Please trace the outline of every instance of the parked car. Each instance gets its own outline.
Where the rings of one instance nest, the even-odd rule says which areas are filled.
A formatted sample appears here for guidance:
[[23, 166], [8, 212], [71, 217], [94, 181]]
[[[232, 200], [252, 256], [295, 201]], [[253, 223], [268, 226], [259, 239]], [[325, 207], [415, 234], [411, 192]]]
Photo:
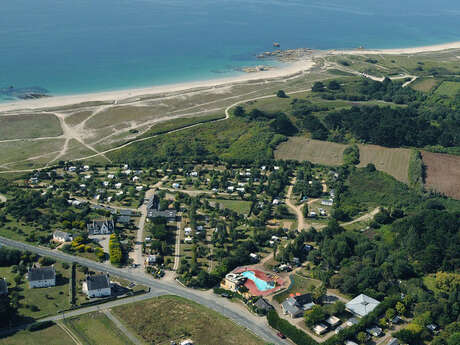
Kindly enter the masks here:
[[285, 339], [286, 337], [283, 333], [279, 332], [278, 331], [277, 336], [281, 338], [281, 339]]

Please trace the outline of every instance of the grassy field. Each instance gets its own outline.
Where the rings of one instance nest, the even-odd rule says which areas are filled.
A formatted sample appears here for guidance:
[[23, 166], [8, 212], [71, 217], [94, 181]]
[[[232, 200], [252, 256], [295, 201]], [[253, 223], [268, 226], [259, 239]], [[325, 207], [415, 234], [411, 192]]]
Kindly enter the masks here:
[[444, 154], [433, 153], [425, 151], [422, 151], [423, 162], [426, 167], [425, 189], [434, 190], [455, 199], [460, 199], [460, 156], [456, 156]]
[[83, 111], [78, 111], [66, 117], [65, 120], [66, 123], [71, 126], [74, 126], [79, 124], [88, 118], [92, 113], [92, 111], [82, 110]]
[[450, 97], [454, 97], [458, 94], [460, 94], [460, 83], [458, 82], [445, 81], [436, 89], [435, 94], [440, 95], [442, 95]]
[[62, 130], [59, 121], [55, 115], [51, 114], [25, 114], [23, 115], [0, 116], [0, 120], [1, 124], [0, 129], [0, 140], [17, 139], [58, 136], [62, 134]]
[[33, 332], [26, 331], [22, 331], [10, 336], [4, 338], [0, 338], [0, 345], [69, 345], [73, 344], [73, 340], [57, 325], [50, 326], [51, 327]]
[[65, 324], [80, 341], [84, 345], [104, 345], [108, 344], [113, 345], [128, 345], [132, 343], [118, 328], [107, 316], [99, 312], [93, 312], [95, 313], [86, 314], [81, 316], [66, 320]]
[[427, 78], [420, 78], [410, 84], [410, 87], [415, 90], [423, 92], [429, 92], [431, 91], [439, 85], [440, 81], [434, 78], [430, 77], [425, 77]]
[[236, 200], [215, 199], [208, 199], [211, 201], [218, 202], [221, 206], [221, 207], [229, 209], [241, 214], [248, 214], [250, 210], [251, 206], [252, 203], [250, 201]]
[[185, 127], [197, 124], [216, 120], [225, 118], [225, 116], [222, 112], [222, 114], [215, 114], [197, 117], [191, 117], [181, 118], [163, 122], [158, 123], [152, 126], [151, 129], [144, 133], [141, 137], [148, 137], [154, 135], [160, 134]]
[[[23, 161], [31, 157], [35, 157], [42, 156], [49, 161], [53, 155], [56, 155], [64, 143], [64, 139], [53, 139], [49, 140], [29, 141], [6, 142], [0, 144], [0, 164]], [[12, 167], [21, 166], [34, 165], [38, 161], [29, 161], [25, 162], [17, 163]]]
[[320, 285], [319, 281], [306, 278], [296, 274], [293, 274], [290, 276], [292, 285], [289, 289], [282, 292], [274, 296], [275, 300], [280, 303], [284, 301], [290, 294], [294, 293], [304, 293], [311, 292], [313, 288], [314, 288]]
[[394, 177], [401, 182], [408, 183], [408, 174], [409, 162], [411, 154], [411, 150], [399, 148], [386, 148], [381, 146], [371, 145], [359, 145], [360, 153], [360, 162], [359, 167], [364, 167], [369, 163], [373, 163], [378, 170], [385, 172]]
[[343, 164], [343, 152], [346, 147], [346, 145], [329, 142], [310, 139], [299, 137], [292, 137], [287, 141], [280, 144], [275, 151], [275, 159], [294, 160], [302, 161], [307, 160], [313, 163], [326, 165], [337, 166]]
[[139, 335], [148, 344], [166, 344], [173, 340], [177, 342], [189, 338], [193, 339], [196, 344], [205, 345], [238, 345], [242, 344], [249, 345], [263, 345], [264, 342], [219, 314], [193, 302], [176, 296], [165, 296], [114, 308], [113, 313]]

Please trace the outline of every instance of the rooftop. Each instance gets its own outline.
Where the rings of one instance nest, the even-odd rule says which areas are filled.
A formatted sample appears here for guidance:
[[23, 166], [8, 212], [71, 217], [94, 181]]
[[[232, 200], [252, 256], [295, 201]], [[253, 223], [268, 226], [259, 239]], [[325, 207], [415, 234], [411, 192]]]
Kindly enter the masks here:
[[28, 274], [27, 276], [29, 281], [37, 281], [55, 279], [55, 271], [54, 266], [48, 266], [46, 267], [34, 267], [30, 269], [29, 268]]
[[362, 294], [359, 295], [352, 300], [346, 304], [346, 308], [351, 312], [356, 315], [360, 317], [362, 317], [368, 314], [374, 310], [380, 303], [380, 302], [366, 295]]

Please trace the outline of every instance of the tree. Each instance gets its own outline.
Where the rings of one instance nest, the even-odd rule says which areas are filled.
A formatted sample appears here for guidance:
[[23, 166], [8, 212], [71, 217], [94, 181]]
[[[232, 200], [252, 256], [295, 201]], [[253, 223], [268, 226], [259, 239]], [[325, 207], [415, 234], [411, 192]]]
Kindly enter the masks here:
[[336, 90], [340, 89], [340, 84], [335, 80], [331, 80], [328, 84], [328, 89], [332, 90]]
[[367, 341], [367, 334], [363, 332], [359, 332], [356, 337], [357, 341], [361, 344], [365, 344]]
[[243, 117], [245, 115], [245, 111], [243, 107], [242, 106], [239, 106], [235, 107], [235, 108], [233, 112], [234, 116]]
[[396, 312], [393, 308], [389, 308], [389, 310], [388, 308], [385, 314], [386, 319], [390, 321], [396, 316]]
[[323, 83], [318, 81], [313, 84], [312, 91], [315, 92], [320, 92], [324, 91], [324, 85]]
[[288, 97], [285, 92], [284, 90], [279, 90], [276, 95], [278, 96], [276, 97], [282, 98], [286, 98]]
[[315, 305], [309, 310], [305, 312], [305, 317], [304, 315], [306, 325], [310, 327], [311, 327], [320, 322], [324, 320], [326, 316], [326, 314], [321, 306], [317, 305]]
[[308, 217], [309, 215], [309, 210], [308, 205], [306, 202], [302, 208], [303, 215], [304, 217]]

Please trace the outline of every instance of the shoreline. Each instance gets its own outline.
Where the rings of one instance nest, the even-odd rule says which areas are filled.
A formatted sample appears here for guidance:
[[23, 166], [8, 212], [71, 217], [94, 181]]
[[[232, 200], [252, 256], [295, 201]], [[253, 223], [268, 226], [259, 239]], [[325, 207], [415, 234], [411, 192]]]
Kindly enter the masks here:
[[259, 80], [270, 80], [280, 78], [286, 78], [310, 70], [315, 64], [313, 60], [314, 56], [366, 54], [383, 54], [396, 55], [434, 52], [452, 49], [460, 49], [460, 41], [446, 43], [426, 46], [391, 49], [361, 49], [339, 50], [333, 49], [329, 50], [317, 51], [310, 57], [289, 63], [285, 66], [264, 71], [249, 73], [232, 77], [220, 78], [208, 80], [152, 86], [152, 87], [126, 89], [120, 90], [78, 94], [63, 96], [56, 96], [27, 100], [20, 100], [4, 103], [0, 103], [0, 111], [5, 112], [19, 110], [31, 110], [69, 106], [89, 102], [109, 102], [116, 104], [121, 101], [135, 98], [202, 88], [209, 89], [217, 87], [237, 85], [241, 83]]

